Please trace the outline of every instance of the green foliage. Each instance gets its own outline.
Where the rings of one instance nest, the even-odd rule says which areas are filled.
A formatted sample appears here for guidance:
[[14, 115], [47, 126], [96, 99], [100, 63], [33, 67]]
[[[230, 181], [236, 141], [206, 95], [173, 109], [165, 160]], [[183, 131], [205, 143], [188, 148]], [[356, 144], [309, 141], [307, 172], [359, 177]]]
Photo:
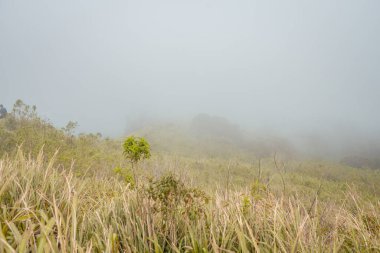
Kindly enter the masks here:
[[127, 185], [128, 185], [132, 188], [136, 187], [135, 186], [135, 182], [134, 177], [132, 171], [128, 168], [115, 167], [113, 170], [115, 174], [119, 175]]
[[151, 155], [150, 150], [150, 146], [148, 142], [143, 138], [140, 137], [130, 136], [124, 142], [123, 146], [124, 152], [123, 152], [125, 157], [129, 160], [130, 160], [132, 164], [135, 164], [141, 160], [144, 159], [150, 158]]
[[96, 169], [100, 169], [106, 167], [113, 167], [121, 161], [122, 157], [119, 151], [120, 144], [119, 141], [103, 139], [100, 134], [85, 134], [73, 135], [78, 123], [70, 121], [64, 128], [60, 129], [53, 126], [50, 122], [39, 117], [36, 106], [31, 106], [24, 104], [22, 100], [17, 100], [11, 112], [6, 118], [0, 120], [0, 158], [6, 154], [11, 155], [17, 152], [19, 146], [21, 146], [22, 150], [33, 157], [37, 157], [42, 147], [46, 156], [52, 156], [59, 150], [56, 158], [56, 162], [66, 167], [70, 167], [74, 161], [75, 167], [79, 173], [91, 167], [90, 173], [94, 173]]
[[164, 217], [170, 216], [173, 212], [182, 214], [191, 219], [197, 218], [204, 213], [205, 207], [209, 200], [208, 196], [201, 190], [196, 188], [186, 187], [183, 182], [182, 182], [172, 174], [163, 177], [158, 180], [150, 182], [146, 191], [148, 197], [154, 201], [154, 207], [155, 211], [163, 213]]
[[242, 198], [241, 209], [243, 214], [246, 215], [248, 214], [249, 210], [250, 209], [252, 205], [250, 199], [250, 197], [246, 195], [243, 195]]
[[251, 185], [250, 192], [251, 196], [257, 200], [261, 199], [264, 195], [266, 193], [267, 189], [266, 185], [265, 185], [258, 180], [255, 180]]

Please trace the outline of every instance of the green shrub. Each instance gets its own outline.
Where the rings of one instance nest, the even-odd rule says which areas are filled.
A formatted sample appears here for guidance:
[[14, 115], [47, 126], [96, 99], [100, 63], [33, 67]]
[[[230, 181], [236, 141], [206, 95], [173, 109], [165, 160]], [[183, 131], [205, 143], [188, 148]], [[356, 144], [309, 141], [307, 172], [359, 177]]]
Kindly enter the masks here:
[[131, 169], [127, 168], [115, 167], [113, 170], [115, 174], [119, 175], [127, 185], [129, 185], [132, 189], [135, 188], [135, 181]]
[[143, 138], [132, 136], [130, 136], [125, 140], [123, 145], [125, 157], [134, 165], [141, 160], [144, 159], [150, 158], [151, 155], [150, 150], [150, 146], [148, 142]]
[[242, 198], [241, 209], [243, 214], [246, 215], [248, 214], [249, 210], [250, 209], [252, 205], [250, 199], [250, 197], [246, 195], [243, 195]]
[[151, 155], [150, 150], [150, 146], [148, 142], [143, 138], [132, 136], [130, 136], [124, 141], [123, 146], [124, 151], [123, 153], [126, 159], [127, 159], [131, 162], [134, 181], [138, 187], [138, 178], [136, 173], [136, 169], [137, 163], [141, 160], [150, 158]]
[[258, 180], [255, 180], [251, 185], [250, 192], [252, 197], [257, 200], [261, 199], [265, 193], [266, 193], [267, 189], [266, 185], [265, 185]]
[[155, 212], [161, 212], [165, 218], [172, 214], [177, 213], [185, 215], [191, 219], [197, 218], [203, 214], [205, 210], [205, 207], [209, 200], [208, 196], [204, 192], [199, 189], [195, 188], [187, 187], [177, 178], [174, 175], [170, 174], [155, 181], [150, 181], [146, 192], [148, 196], [154, 203], [154, 208]]

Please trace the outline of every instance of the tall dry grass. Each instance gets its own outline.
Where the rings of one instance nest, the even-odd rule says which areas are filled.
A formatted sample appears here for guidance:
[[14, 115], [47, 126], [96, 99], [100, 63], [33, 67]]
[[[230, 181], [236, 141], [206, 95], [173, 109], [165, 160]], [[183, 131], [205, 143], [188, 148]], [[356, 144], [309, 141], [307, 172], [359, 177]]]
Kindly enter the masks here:
[[301, 198], [281, 196], [275, 196], [269, 192], [263, 192], [254, 196], [249, 192], [229, 192], [227, 199], [225, 192], [216, 192], [211, 196], [211, 200], [195, 218], [177, 208], [157, 210], [153, 199], [149, 198], [142, 189], [131, 189], [124, 183], [115, 178], [104, 176], [75, 176], [72, 168], [59, 168], [54, 165], [54, 157], [47, 163], [41, 151], [36, 159], [28, 158], [20, 150], [14, 158], [5, 157], [0, 162], [0, 252], [380, 252], [380, 203], [369, 203], [356, 196], [355, 192], [348, 193], [345, 200], [340, 204], [327, 201], [321, 202], [316, 198], [312, 205], [305, 205]]

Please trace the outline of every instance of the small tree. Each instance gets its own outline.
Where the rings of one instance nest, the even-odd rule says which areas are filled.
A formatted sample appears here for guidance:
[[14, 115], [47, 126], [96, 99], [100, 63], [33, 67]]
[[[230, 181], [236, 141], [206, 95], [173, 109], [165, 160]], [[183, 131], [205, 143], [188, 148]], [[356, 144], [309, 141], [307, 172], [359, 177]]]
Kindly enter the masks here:
[[132, 166], [132, 170], [136, 184], [138, 187], [138, 183], [136, 173], [136, 169], [137, 163], [141, 160], [150, 158], [151, 155], [150, 150], [150, 146], [148, 142], [143, 138], [133, 136], [129, 136], [124, 142], [123, 146], [124, 152], [123, 152], [125, 157], [130, 161]]

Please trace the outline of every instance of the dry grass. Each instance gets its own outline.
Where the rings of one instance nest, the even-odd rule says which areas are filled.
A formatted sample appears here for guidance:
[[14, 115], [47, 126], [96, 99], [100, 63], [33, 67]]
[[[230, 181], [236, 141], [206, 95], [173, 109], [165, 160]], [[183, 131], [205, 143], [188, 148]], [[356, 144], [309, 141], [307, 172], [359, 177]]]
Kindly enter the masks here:
[[380, 252], [380, 203], [364, 201], [354, 192], [350, 191], [340, 205], [329, 201], [319, 202], [318, 198], [310, 205], [306, 205], [302, 198], [275, 195], [266, 190], [254, 196], [248, 191], [230, 191], [226, 196], [225, 192], [217, 191], [212, 194], [211, 200], [204, 208], [204, 212], [198, 213], [195, 219], [185, 212], [175, 211], [165, 213], [154, 208], [154, 201], [146, 196], [141, 189], [133, 191], [124, 183], [112, 177], [92, 175], [77, 177], [70, 168], [56, 168], [53, 157], [47, 164], [41, 151], [36, 159], [24, 156], [20, 150], [15, 157], [0, 159], [0, 252], [197, 252]]

